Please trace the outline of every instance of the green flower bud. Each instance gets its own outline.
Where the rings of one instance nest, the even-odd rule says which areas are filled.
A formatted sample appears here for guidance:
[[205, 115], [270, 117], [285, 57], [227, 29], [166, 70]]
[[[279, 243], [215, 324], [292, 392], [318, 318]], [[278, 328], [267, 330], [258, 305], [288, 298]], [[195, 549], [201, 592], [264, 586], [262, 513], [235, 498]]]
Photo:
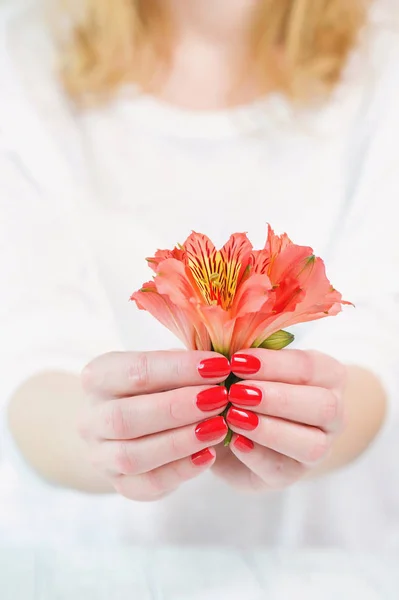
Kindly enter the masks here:
[[259, 347], [262, 348], [274, 350], [278, 350], [282, 349], [286, 347], [293, 342], [295, 338], [293, 334], [283, 330], [280, 330], [269, 337], [260, 344]]

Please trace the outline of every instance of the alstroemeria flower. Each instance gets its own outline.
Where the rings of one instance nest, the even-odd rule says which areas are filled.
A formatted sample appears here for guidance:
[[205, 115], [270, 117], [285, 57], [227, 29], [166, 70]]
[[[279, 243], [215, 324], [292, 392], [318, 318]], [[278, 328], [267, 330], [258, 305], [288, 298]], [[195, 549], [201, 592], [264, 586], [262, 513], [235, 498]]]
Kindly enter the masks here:
[[204, 235], [193, 232], [183, 245], [170, 250], [159, 250], [154, 257], [147, 259], [155, 274], [153, 280], [147, 283], [130, 297], [140, 309], [147, 310], [181, 339], [188, 349], [199, 350], [214, 350], [229, 357], [239, 350], [251, 347], [269, 347], [284, 347], [294, 338], [281, 329], [295, 324], [338, 314], [344, 302], [340, 293], [333, 288], [327, 278], [323, 261], [314, 256], [311, 248], [293, 244], [286, 234], [278, 237], [269, 226], [266, 244], [262, 250], [254, 250], [247, 236], [243, 233], [233, 234], [221, 250], [217, 250], [209, 238]]

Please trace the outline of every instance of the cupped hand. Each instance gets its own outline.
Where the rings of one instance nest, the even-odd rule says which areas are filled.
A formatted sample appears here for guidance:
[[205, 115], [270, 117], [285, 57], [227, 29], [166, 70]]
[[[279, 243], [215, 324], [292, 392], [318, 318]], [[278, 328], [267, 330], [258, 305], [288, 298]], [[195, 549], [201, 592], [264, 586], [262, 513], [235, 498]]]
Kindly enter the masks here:
[[200, 474], [214, 463], [216, 454], [213, 446], [223, 441], [228, 430], [225, 420], [220, 414], [228, 404], [227, 389], [217, 384], [224, 381], [231, 371], [227, 358], [212, 352], [167, 351], [136, 353], [132, 352], [107, 354], [96, 359], [85, 368], [82, 374], [82, 382], [87, 398], [79, 430], [87, 445], [92, 464], [108, 478], [117, 492], [133, 500], [151, 500], [160, 498], [176, 489], [184, 482]]
[[231, 360], [231, 371], [242, 380], [230, 387], [229, 400], [232, 405], [226, 417], [229, 426], [234, 433], [228, 453], [225, 449], [218, 450], [218, 458], [213, 468], [214, 472], [236, 487], [249, 490], [280, 489], [297, 482], [328, 457], [335, 439], [342, 431], [344, 423], [344, 409], [343, 394], [346, 378], [346, 367], [329, 356], [314, 351], [250, 349], [237, 353]]

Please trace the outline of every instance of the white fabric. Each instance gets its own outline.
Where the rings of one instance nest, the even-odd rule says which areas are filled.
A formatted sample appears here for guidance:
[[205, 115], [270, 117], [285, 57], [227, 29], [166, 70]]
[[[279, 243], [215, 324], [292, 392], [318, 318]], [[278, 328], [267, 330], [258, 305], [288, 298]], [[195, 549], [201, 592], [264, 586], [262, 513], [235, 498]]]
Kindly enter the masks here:
[[138, 547], [101, 549], [73, 548], [46, 548], [12, 549], [0, 546], [0, 559], [1, 585], [5, 592], [4, 600], [52, 600], [56, 598], [80, 600], [107, 600], [111, 598], [138, 598], [142, 600], [235, 600], [292, 600], [352, 600], [356, 598], [363, 600], [397, 600], [399, 577], [397, 569], [398, 555], [374, 556], [337, 551], [279, 552], [250, 549], [244, 552], [233, 548], [219, 548], [163, 547], [158, 549]]
[[179, 110], [126, 91], [109, 105], [80, 114], [64, 100], [52, 71], [53, 49], [44, 27], [34, 8], [5, 12], [0, 19], [0, 191], [1, 363], [0, 395], [3, 407], [17, 386], [36, 372], [57, 369], [77, 372], [95, 355], [114, 349], [153, 349], [177, 347], [176, 339], [150, 316], [137, 310], [127, 299], [150, 275], [143, 257], [183, 240], [192, 229], [206, 233], [220, 245], [234, 231], [248, 231], [256, 246], [264, 242], [267, 220], [280, 232], [286, 231], [295, 242], [310, 245], [326, 260], [328, 273], [335, 287], [357, 306], [336, 318], [296, 327], [297, 347], [315, 347], [343, 360], [368, 367], [381, 377], [389, 398], [389, 417], [377, 441], [353, 466], [323, 480], [298, 486], [281, 493], [253, 497], [236, 493], [209, 473], [191, 483], [158, 504], [139, 504], [117, 497], [94, 498], [50, 487], [28, 470], [19, 456], [8, 433], [4, 411], [0, 471], [0, 539], [21, 539], [111, 541], [264, 544], [291, 546], [304, 544], [337, 545], [349, 548], [399, 548], [398, 392], [399, 332], [399, 252], [395, 217], [399, 195], [399, 41], [394, 25], [372, 20], [363, 47], [354, 56], [342, 83], [326, 105], [298, 112], [279, 96], [237, 110], [203, 113]]

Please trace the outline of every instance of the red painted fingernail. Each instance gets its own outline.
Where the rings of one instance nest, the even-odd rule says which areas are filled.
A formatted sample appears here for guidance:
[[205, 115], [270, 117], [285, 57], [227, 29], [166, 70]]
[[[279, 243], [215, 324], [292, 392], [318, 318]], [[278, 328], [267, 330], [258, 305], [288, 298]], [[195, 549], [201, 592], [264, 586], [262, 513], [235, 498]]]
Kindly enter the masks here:
[[247, 453], [251, 452], [254, 448], [254, 443], [250, 440], [244, 436], [238, 435], [235, 440], [233, 444], [235, 448], [237, 448], [240, 452]]
[[257, 373], [261, 367], [261, 363], [259, 359], [255, 356], [251, 355], [240, 354], [236, 354], [232, 357], [230, 365], [231, 371], [238, 374], [249, 375]]
[[232, 425], [240, 429], [251, 431], [255, 429], [259, 424], [259, 418], [257, 414], [247, 410], [231, 407], [227, 413], [226, 420]]
[[195, 466], [203, 466], [209, 463], [213, 460], [215, 455], [213, 454], [209, 448], [206, 448], [196, 453], [191, 456], [191, 460]]
[[262, 394], [261, 390], [255, 387], [250, 386], [242, 384], [234, 384], [230, 387], [229, 394], [229, 401], [234, 404], [237, 404], [243, 406], [257, 406], [261, 403], [262, 399]]
[[196, 403], [198, 408], [202, 411], [206, 412], [211, 411], [222, 408], [227, 406], [228, 402], [228, 393], [227, 389], [223, 386], [217, 386], [201, 391], [197, 396]]
[[204, 421], [197, 425], [195, 432], [197, 439], [202, 442], [208, 442], [215, 441], [221, 438], [228, 433], [228, 427], [223, 417], [219, 416]]
[[228, 359], [222, 356], [206, 359], [199, 364], [198, 369], [200, 375], [205, 378], [213, 378], [226, 377], [230, 374], [231, 370], [230, 365]]

